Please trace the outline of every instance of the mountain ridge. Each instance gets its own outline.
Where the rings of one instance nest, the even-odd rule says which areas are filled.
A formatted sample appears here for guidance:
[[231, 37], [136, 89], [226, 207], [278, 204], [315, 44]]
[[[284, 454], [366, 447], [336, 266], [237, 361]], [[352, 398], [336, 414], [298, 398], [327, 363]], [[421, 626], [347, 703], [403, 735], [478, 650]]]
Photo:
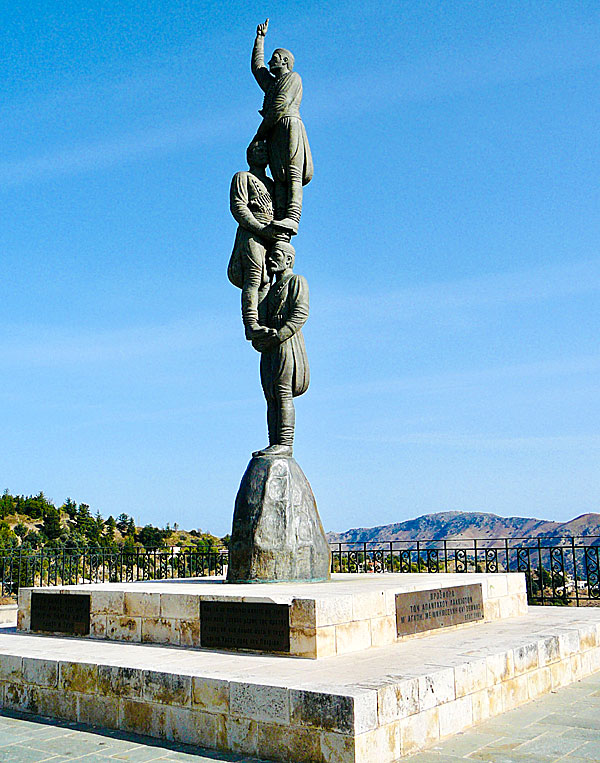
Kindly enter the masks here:
[[462, 512], [454, 510], [422, 515], [402, 522], [376, 526], [369, 528], [365, 527], [353, 528], [343, 532], [328, 532], [327, 537], [330, 543], [348, 543], [361, 542], [378, 543], [394, 541], [425, 540], [488, 539], [530, 537], [553, 537], [566, 536], [581, 537], [600, 536], [600, 513], [588, 512], [577, 516], [566, 522], [560, 522], [529, 517], [503, 517], [487, 512]]

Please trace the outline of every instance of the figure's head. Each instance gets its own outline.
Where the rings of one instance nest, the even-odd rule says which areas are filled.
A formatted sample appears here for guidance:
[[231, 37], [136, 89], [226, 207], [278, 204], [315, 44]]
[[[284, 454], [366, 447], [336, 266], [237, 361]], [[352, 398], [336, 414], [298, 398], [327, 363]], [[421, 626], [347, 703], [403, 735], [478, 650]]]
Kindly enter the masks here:
[[270, 274], [281, 272], [287, 269], [293, 269], [295, 260], [295, 249], [290, 243], [283, 241], [276, 241], [273, 245], [267, 255], [266, 261], [268, 270]]
[[294, 62], [294, 56], [288, 49], [278, 48], [273, 53], [268, 65], [271, 72], [273, 74], [277, 77], [279, 77], [293, 70]]
[[268, 163], [268, 158], [267, 145], [265, 141], [258, 140], [253, 142], [248, 146], [246, 154], [248, 165], [251, 166], [265, 167]]

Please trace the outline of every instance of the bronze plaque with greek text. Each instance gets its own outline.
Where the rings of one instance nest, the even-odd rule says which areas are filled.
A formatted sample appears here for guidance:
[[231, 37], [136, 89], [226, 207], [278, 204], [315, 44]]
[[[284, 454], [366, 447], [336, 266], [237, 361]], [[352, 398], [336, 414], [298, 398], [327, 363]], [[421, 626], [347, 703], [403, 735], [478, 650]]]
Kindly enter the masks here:
[[221, 601], [200, 601], [200, 614], [201, 646], [216, 649], [236, 649], [272, 652], [290, 652], [289, 606], [268, 603], [225, 602]]
[[425, 590], [396, 594], [396, 622], [398, 637], [484, 619], [482, 592], [481, 583]]
[[88, 635], [90, 631], [90, 594], [42, 593], [33, 591], [31, 601], [31, 623], [30, 627], [32, 631], [56, 632], [74, 635]]

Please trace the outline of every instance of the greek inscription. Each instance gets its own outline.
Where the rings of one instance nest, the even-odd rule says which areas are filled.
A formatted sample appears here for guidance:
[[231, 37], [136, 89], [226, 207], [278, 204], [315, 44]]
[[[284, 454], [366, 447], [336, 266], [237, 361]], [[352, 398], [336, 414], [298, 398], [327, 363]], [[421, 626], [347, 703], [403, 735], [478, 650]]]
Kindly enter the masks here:
[[397, 631], [399, 636], [421, 632], [484, 619], [481, 583], [468, 585], [405, 593], [396, 595], [396, 609]]
[[200, 601], [200, 618], [201, 646], [216, 649], [232, 649], [290, 653], [289, 619], [289, 606], [265, 603], [225, 602]]
[[72, 635], [88, 635], [90, 631], [90, 594], [42, 593], [33, 591], [31, 602], [31, 630], [36, 631], [54, 633], [64, 633]]

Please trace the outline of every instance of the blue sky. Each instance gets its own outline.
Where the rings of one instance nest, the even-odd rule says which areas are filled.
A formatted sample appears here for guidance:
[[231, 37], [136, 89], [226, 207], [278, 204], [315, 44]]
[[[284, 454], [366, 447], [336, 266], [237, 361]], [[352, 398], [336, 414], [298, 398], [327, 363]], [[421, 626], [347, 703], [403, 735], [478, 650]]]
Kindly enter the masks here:
[[2, 3], [1, 60], [0, 178], [4, 332], [0, 338], [4, 445], [0, 459], [3, 489], [28, 494], [42, 490], [58, 503], [70, 496], [106, 514], [132, 513], [138, 521], [229, 532], [234, 496], [251, 451], [266, 444], [264, 403], [258, 377], [258, 357], [242, 337], [238, 292], [225, 278], [236, 227], [227, 209], [230, 177], [245, 166], [245, 149], [258, 124], [261, 93], [248, 70], [255, 25], [270, 16], [267, 48], [291, 48], [304, 83], [303, 115], [315, 161], [315, 178], [307, 188], [295, 264], [311, 288], [311, 316], [305, 330], [312, 375], [311, 388], [297, 403], [296, 457], [312, 484], [326, 530], [397, 522], [426, 512], [459, 509], [563, 519], [600, 508], [599, 299], [600, 10], [596, 2], [312, 2], [30, 2]]

